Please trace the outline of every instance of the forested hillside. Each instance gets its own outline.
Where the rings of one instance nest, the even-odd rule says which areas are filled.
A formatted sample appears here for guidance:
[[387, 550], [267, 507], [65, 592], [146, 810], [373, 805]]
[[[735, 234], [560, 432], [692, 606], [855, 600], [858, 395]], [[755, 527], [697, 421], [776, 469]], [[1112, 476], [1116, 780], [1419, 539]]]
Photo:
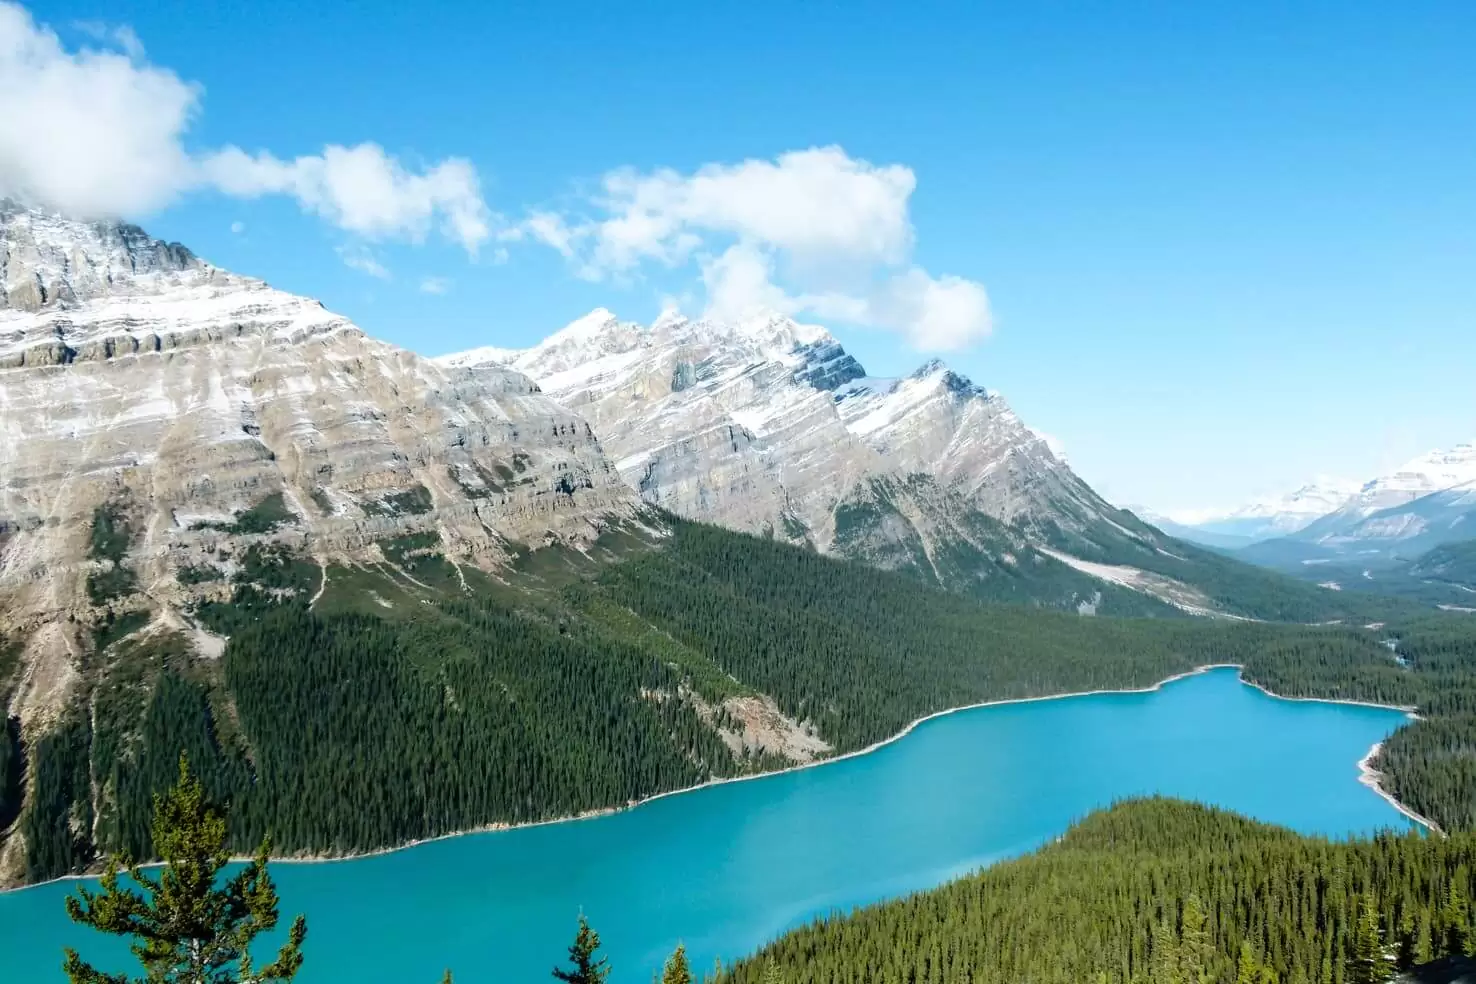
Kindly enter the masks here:
[[1444, 839], [1416, 833], [1340, 842], [1308, 837], [1209, 808], [1172, 800], [1140, 800], [1091, 815], [1051, 846], [937, 889], [821, 921], [790, 933], [725, 972], [719, 980], [741, 984], [782, 980], [796, 984], [918, 984], [966, 981], [1028, 981], [1037, 984], [1271, 984], [1364, 984], [1438, 957], [1472, 951], [1471, 905], [1476, 839], [1467, 834]]
[[[1403, 626], [1299, 626], [1173, 618], [1113, 619], [981, 603], [916, 580], [713, 527], [673, 521], [660, 543], [616, 532], [588, 553], [534, 550], [501, 582], [445, 561], [434, 533], [384, 541], [379, 566], [327, 569], [280, 548], [254, 547], [240, 560], [230, 601], [202, 604], [193, 617], [230, 638], [219, 660], [201, 658], [176, 626], [134, 612], [101, 626], [84, 693], [51, 732], [28, 749], [34, 784], [17, 828], [27, 844], [25, 880], [40, 880], [87, 867], [102, 849], [149, 855], [149, 798], [172, 778], [180, 749], [187, 750], [212, 794], [230, 804], [243, 850], [268, 832], [281, 853], [344, 854], [489, 824], [513, 823], [619, 806], [661, 791], [804, 759], [780, 738], [798, 736], [823, 755], [861, 748], [936, 710], [988, 700], [1096, 689], [1141, 687], [1205, 663], [1243, 662], [1249, 676], [1280, 692], [1427, 705], [1431, 720], [1390, 743], [1391, 784], [1417, 808], [1449, 827], [1464, 825], [1475, 790], [1468, 753], [1433, 740], [1460, 722], [1476, 624], [1455, 616], [1409, 626], [1402, 665], [1383, 643]], [[738, 719], [758, 707], [779, 736], [757, 741]], [[13, 812], [18, 785], [7, 783], [2, 801]]]

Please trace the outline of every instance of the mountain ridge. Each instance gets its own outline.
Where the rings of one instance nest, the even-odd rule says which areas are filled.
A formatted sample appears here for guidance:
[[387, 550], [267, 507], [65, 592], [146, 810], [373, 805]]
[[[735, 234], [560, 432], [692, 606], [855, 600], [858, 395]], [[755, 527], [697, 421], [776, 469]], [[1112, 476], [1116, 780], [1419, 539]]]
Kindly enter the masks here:
[[[1043, 524], [1068, 538], [1092, 527], [1116, 528], [1114, 535], [1152, 539], [1152, 532], [1124, 530], [1114, 517], [1118, 512], [1075, 475], [1044, 438], [1022, 422], [1001, 395], [966, 378], [935, 358], [900, 377], [872, 377], [828, 330], [772, 313], [729, 324], [667, 312], [649, 326], [625, 321], [601, 307], [524, 350], [485, 347], [438, 357], [440, 364], [471, 369], [499, 364], [530, 375], [545, 392], [588, 417], [623, 477], [645, 501], [687, 517], [862, 559], [861, 542], [885, 555], [920, 551], [930, 556], [981, 545], [952, 533], [977, 524], [967, 512], [1028, 531]], [[898, 527], [862, 537], [840, 535], [840, 517], [877, 504], [872, 482], [884, 482], [887, 507], [875, 520]], [[940, 539], [900, 519], [901, 513], [938, 517], [939, 497], [912, 481], [925, 474], [951, 501], [950, 533]], [[1011, 551], [1001, 546], [988, 564]], [[907, 502], [916, 493], [929, 501]]]

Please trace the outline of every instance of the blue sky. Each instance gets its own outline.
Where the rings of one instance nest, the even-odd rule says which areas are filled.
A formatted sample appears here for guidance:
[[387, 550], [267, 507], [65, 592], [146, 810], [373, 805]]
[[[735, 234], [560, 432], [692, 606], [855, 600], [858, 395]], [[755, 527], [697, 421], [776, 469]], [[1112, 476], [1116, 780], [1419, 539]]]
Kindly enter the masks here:
[[[762, 260], [790, 303], [805, 298], [874, 375], [906, 373], [946, 340], [951, 365], [1005, 395], [1028, 423], [1062, 441], [1074, 468], [1113, 500], [1165, 509], [1226, 505], [1327, 472], [1362, 479], [1428, 449], [1476, 438], [1476, 8], [1467, 3], [1187, 4], [459, 4], [214, 5], [74, 1], [26, 6], [70, 58], [83, 46], [131, 50], [130, 65], [198, 86], [167, 137], [189, 160], [161, 178], [158, 147], [140, 149], [140, 176], [91, 197], [224, 266], [321, 299], [375, 335], [431, 355], [482, 344], [525, 346], [597, 305], [646, 322], [673, 298], [695, 314], [714, 301], [703, 265], [737, 243]], [[739, 179], [788, 174], [811, 148], [838, 148], [815, 179], [864, 182], [814, 221], [688, 203], [675, 231], [620, 263], [595, 250], [608, 242], [592, 232], [565, 257], [532, 232], [530, 215], [558, 216], [566, 231], [611, 218], [609, 174], [624, 171], [643, 193], [662, 186], [667, 217], [695, 174], [717, 175], [715, 195], [766, 189]], [[322, 205], [290, 161], [373, 143], [407, 175], [427, 175], [450, 159], [468, 170], [436, 174], [450, 206], [384, 215]], [[484, 232], [445, 231], [468, 172], [487, 211]], [[252, 156], [225, 177], [178, 177], [228, 146]], [[941, 322], [919, 315], [917, 286], [951, 290]], [[985, 338], [974, 288], [986, 289], [993, 331]]]

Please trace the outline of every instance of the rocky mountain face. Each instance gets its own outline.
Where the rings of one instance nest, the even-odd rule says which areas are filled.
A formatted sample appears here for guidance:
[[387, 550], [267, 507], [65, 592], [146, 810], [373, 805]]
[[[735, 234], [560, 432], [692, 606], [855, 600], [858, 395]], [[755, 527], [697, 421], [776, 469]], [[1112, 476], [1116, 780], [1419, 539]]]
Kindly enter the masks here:
[[[1093, 492], [1001, 398], [934, 360], [903, 379], [873, 378], [825, 329], [776, 316], [728, 325], [667, 315], [648, 327], [625, 322], [601, 308], [525, 351], [479, 349], [437, 359], [446, 368], [514, 369], [535, 379], [543, 390], [590, 421], [626, 482], [646, 501], [692, 518], [814, 546], [820, 550], [879, 560], [910, 538], [928, 559], [948, 546], [973, 513], [1024, 531], [1044, 527], [1066, 537], [1113, 522], [1117, 511]], [[861, 514], [873, 515], [882, 528], [860, 532], [854, 525]], [[883, 486], [888, 509], [872, 509]]]
[[86, 628], [135, 608], [174, 612], [219, 593], [254, 545], [281, 544], [319, 561], [375, 562], [386, 539], [433, 532], [452, 562], [495, 570], [520, 545], [593, 540], [608, 523], [634, 516], [639, 504], [603, 452], [589, 423], [512, 368], [469, 370], [435, 363], [371, 338], [317, 302], [217, 268], [176, 244], [161, 243], [132, 225], [78, 223], [6, 203], [0, 207], [0, 631], [24, 641], [23, 674], [9, 707], [23, 722], [60, 704], [86, 650]]

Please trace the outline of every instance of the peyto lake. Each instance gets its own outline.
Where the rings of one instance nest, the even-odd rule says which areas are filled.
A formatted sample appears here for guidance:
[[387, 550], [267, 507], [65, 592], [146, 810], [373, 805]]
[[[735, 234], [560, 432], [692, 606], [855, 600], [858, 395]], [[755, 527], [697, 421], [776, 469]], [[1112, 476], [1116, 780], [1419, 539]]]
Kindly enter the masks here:
[[[1404, 720], [1395, 709], [1276, 699], [1239, 682], [1234, 669], [1218, 669], [1167, 684], [1155, 692], [1095, 695], [978, 708], [929, 720], [895, 743], [833, 764], [661, 798], [629, 811], [587, 820], [448, 839], [378, 856], [334, 863], [274, 865], [286, 916], [301, 911], [309, 917], [304, 984], [435, 984], [448, 966], [460, 984], [544, 980], [563, 955], [581, 908], [602, 936], [618, 983], [643, 982], [680, 939], [701, 969], [752, 950], [781, 931], [820, 914], [924, 888], [1041, 845], [1089, 811], [1125, 797], [1159, 793], [1204, 801], [1305, 831], [1341, 836], [1411, 823], [1358, 778], [1358, 760]], [[62, 945], [123, 969], [123, 946], [68, 924], [61, 901], [74, 885], [65, 881], [0, 895], [0, 980], [22, 982], [59, 981]]]

